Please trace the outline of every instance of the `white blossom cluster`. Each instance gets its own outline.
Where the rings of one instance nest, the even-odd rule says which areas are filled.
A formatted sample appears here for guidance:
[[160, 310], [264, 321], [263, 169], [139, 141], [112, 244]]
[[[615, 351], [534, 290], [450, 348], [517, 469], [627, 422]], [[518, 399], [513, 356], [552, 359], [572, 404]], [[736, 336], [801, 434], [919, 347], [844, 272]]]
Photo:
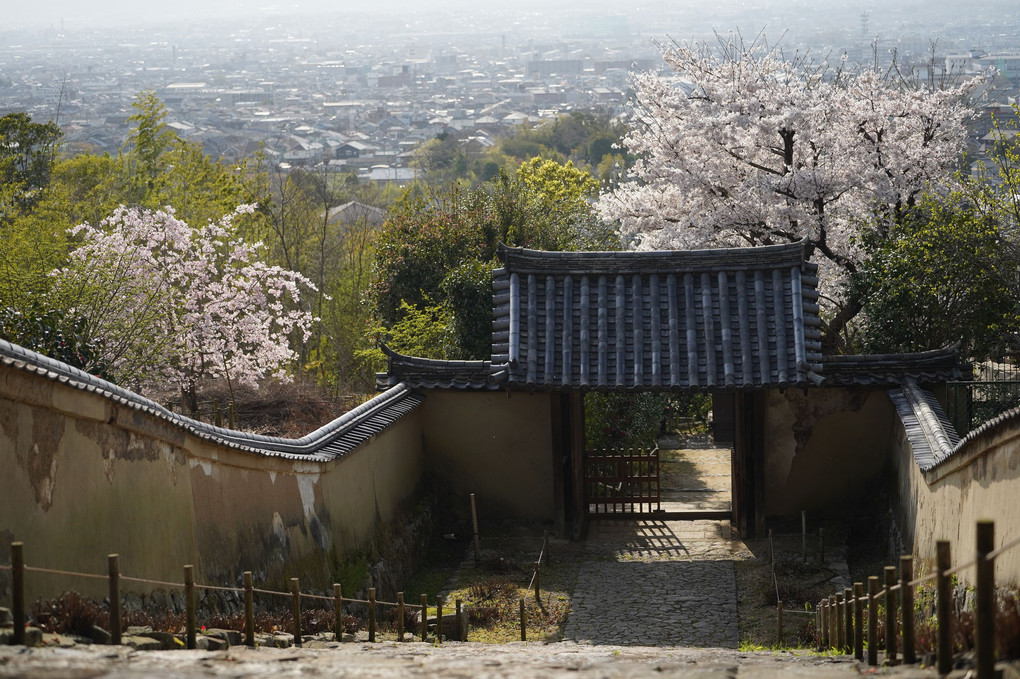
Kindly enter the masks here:
[[[314, 290], [313, 284], [300, 274], [261, 262], [257, 256], [262, 244], [250, 244], [232, 236], [233, 214], [195, 228], [176, 217], [172, 208], [155, 211], [121, 207], [96, 227], [85, 222], [70, 231], [82, 244], [70, 254], [68, 266], [53, 272], [56, 293], [70, 303], [71, 313], [84, 322], [86, 338], [101, 347], [101, 358], [118, 381], [140, 388], [162, 384], [192, 390], [204, 379], [225, 379], [236, 384], [256, 386], [259, 379], [271, 374], [287, 379], [286, 368], [296, 358], [290, 339], [307, 340], [314, 318], [299, 307], [302, 289]], [[251, 213], [255, 207], [243, 204], [234, 214]]]
[[861, 227], [881, 229], [922, 193], [947, 187], [964, 151], [966, 120], [974, 114], [969, 101], [979, 79], [951, 85], [912, 82], [897, 71], [847, 71], [844, 67], [810, 66], [804, 59], [786, 60], [778, 50], [758, 43], [746, 46], [733, 36], [718, 49], [710, 50], [696, 44], [671, 44], [662, 53], [673, 74], [643, 74], [636, 78], [636, 102], [632, 110], [632, 130], [623, 142], [638, 159], [626, 182], [599, 202], [604, 217], [620, 221], [623, 233], [642, 249], [683, 249], [701, 247], [762, 245], [808, 239], [816, 258], [838, 275], [854, 269], [854, 237]]

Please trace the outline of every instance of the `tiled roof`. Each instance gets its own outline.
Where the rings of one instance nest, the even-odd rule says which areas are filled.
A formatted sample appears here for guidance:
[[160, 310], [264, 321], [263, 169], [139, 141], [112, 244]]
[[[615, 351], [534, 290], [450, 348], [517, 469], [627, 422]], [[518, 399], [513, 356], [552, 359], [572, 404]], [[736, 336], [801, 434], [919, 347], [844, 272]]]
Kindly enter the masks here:
[[824, 379], [823, 386], [897, 386], [910, 379], [919, 384], [932, 384], [965, 379], [970, 379], [970, 370], [960, 365], [956, 346], [922, 353], [831, 356], [823, 356], [820, 374]]
[[415, 388], [449, 390], [486, 390], [498, 388], [498, 384], [506, 375], [506, 369], [492, 371], [490, 361], [477, 360], [469, 361], [426, 359], [402, 355], [383, 345], [382, 349], [388, 358], [388, 372], [377, 374], [377, 388], [381, 390], [403, 384]]
[[786, 387], [815, 381], [821, 358], [816, 266], [807, 261], [802, 243], [778, 246], [688, 251], [630, 252], [546, 252], [505, 248], [500, 251], [505, 265], [494, 273], [494, 310], [492, 366], [507, 365], [507, 387], [534, 389], [645, 389], [658, 390]]
[[921, 470], [927, 471], [951, 456], [958, 448], [960, 441], [959, 437], [933, 393], [920, 387], [914, 380], [908, 379], [900, 388], [888, 390], [888, 394], [903, 425], [916, 462]]
[[150, 414], [202, 439], [233, 448], [264, 455], [294, 459], [328, 461], [346, 454], [421, 404], [425, 398], [403, 385], [395, 386], [308, 435], [297, 439], [261, 436], [210, 425], [173, 412], [153, 401], [73, 367], [0, 339], [0, 364], [43, 376], [74, 388], [97, 394], [120, 405]]

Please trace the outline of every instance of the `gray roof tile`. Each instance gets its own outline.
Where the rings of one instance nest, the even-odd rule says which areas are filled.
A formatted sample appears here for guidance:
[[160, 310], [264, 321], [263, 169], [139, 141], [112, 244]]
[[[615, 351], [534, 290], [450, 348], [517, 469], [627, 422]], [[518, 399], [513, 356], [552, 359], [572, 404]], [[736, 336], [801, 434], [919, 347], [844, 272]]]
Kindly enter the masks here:
[[43, 376], [74, 388], [93, 393], [130, 408], [144, 412], [163, 420], [204, 440], [262, 455], [296, 459], [328, 461], [346, 454], [421, 404], [425, 397], [412, 391], [405, 385], [397, 385], [306, 436], [296, 439], [263, 436], [214, 426], [173, 412], [158, 403], [78, 369], [4, 340], [0, 340], [0, 364]]
[[782, 246], [686, 251], [634, 252], [548, 252], [502, 248], [504, 266], [495, 272], [492, 366], [507, 366], [507, 387], [531, 389], [746, 389], [802, 385], [814, 380], [821, 359], [816, 266], [807, 261], [802, 243]]

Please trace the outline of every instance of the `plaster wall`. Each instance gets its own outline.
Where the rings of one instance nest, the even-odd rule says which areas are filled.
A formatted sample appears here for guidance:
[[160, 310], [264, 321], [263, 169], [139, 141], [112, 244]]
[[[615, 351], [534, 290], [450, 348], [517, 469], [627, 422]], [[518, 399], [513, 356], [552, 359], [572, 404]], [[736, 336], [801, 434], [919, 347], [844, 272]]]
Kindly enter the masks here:
[[510, 517], [528, 520], [551, 520], [555, 517], [551, 397], [549, 393], [451, 392], [429, 392], [422, 408], [422, 423], [428, 468], [446, 482], [454, 494], [465, 497], [474, 491], [480, 518], [500, 519]]
[[[391, 520], [414, 495], [424, 467], [419, 410], [413, 411], [365, 444], [340, 459], [324, 462], [283, 459], [212, 444], [150, 415], [21, 370], [0, 366], [0, 493], [0, 561], [8, 563], [10, 541], [23, 541], [27, 565], [92, 573], [106, 573], [108, 553], [119, 553], [122, 572], [129, 576], [180, 582], [183, 563], [196, 565], [196, 582], [221, 585], [239, 583], [244, 570], [253, 570], [257, 580], [278, 586], [294, 575], [302, 579], [302, 587], [328, 588], [334, 566], [350, 551], [367, 547], [379, 525]], [[53, 596], [70, 589], [102, 597], [106, 582], [29, 573], [25, 593], [30, 599]]]
[[[976, 548], [976, 522], [981, 519], [995, 520], [995, 548], [1020, 537], [1020, 439], [1020, 421], [1015, 416], [969, 442], [950, 459], [929, 472], [922, 472], [915, 462], [903, 428], [899, 427], [894, 440], [898, 470], [899, 500], [899, 520], [905, 549], [910, 549], [918, 561], [914, 572], [924, 572], [934, 563], [936, 540], [950, 540], [953, 564], [971, 560]], [[996, 582], [1020, 584], [1020, 546], [1002, 554], [996, 560]], [[960, 572], [961, 581], [974, 583], [974, 568]]]
[[840, 509], [869, 493], [869, 489], [885, 468], [896, 412], [883, 390], [872, 389], [817, 388], [806, 391], [798, 389], [771, 390], [766, 395], [765, 512], [768, 517], [796, 515], [805, 509], [809, 514], [832, 509]]

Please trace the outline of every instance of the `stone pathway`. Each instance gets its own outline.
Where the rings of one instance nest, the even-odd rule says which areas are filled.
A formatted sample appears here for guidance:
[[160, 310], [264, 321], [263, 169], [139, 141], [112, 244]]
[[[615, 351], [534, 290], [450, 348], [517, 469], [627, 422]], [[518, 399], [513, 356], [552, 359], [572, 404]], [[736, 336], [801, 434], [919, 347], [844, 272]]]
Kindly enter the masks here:
[[728, 521], [601, 521], [592, 523], [584, 550], [587, 557], [572, 598], [572, 610], [565, 632], [565, 639], [582, 643], [633, 646], [681, 646], [735, 648], [739, 645], [736, 594], [733, 560], [751, 557], [751, 553], [740, 540], [734, 538]]

